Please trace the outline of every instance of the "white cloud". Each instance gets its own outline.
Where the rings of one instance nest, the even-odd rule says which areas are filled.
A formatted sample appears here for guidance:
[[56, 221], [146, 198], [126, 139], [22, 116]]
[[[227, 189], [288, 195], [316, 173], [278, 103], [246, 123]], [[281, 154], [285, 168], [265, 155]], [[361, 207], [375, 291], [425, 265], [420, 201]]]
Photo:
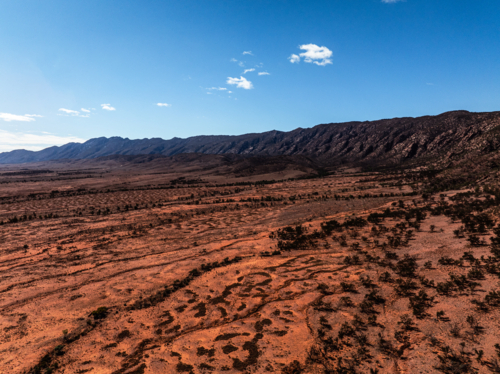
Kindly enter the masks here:
[[325, 47], [324, 46], [320, 47], [314, 44], [309, 44], [305, 45], [301, 45], [299, 48], [306, 51], [299, 55], [304, 58], [304, 61], [308, 63], [312, 63], [316, 64], [320, 66], [324, 66], [328, 64], [333, 64], [330, 58], [332, 55], [332, 51]]
[[44, 117], [42, 115], [32, 114], [25, 114], [26, 117], [36, 117], [40, 118]]
[[223, 91], [227, 90], [227, 88], [223, 87], [210, 87], [212, 88], [207, 88], [207, 90], [216, 90]]
[[253, 57], [253, 53], [250, 51], [245, 51], [241, 54], [246, 55], [252, 55]]
[[101, 106], [103, 110], [113, 111], [117, 110], [113, 107], [109, 105], [111, 104], [101, 104]]
[[267, 72], [258, 72], [259, 77], [260, 76], [269, 75], [271, 74]]
[[79, 111], [71, 110], [63, 108], [60, 108], [59, 111], [61, 111], [67, 114], [74, 115], [79, 115]]
[[299, 63], [301, 56], [306, 63], [313, 63], [319, 66], [325, 66], [332, 63], [331, 57], [333, 52], [326, 47], [312, 44], [299, 45], [300, 49], [306, 51], [297, 55], [293, 54], [289, 57], [290, 63]]
[[239, 77], [241, 78], [234, 78], [228, 77], [226, 83], [231, 85], [235, 85], [239, 88], [248, 89], [252, 89], [253, 87], [252, 83], [245, 78], [241, 76]]
[[170, 107], [173, 105], [166, 103], [157, 103], [156, 105], [160, 107]]
[[238, 62], [238, 60], [234, 58], [230, 58], [232, 59], [229, 61], [234, 62]]
[[31, 117], [35, 116], [37, 115], [18, 115], [7, 113], [0, 113], [0, 119], [1, 119], [7, 122], [16, 121], [24, 122], [28, 122], [35, 121], [35, 119]]
[[255, 71], [255, 69], [253, 68], [249, 68], [251, 69], [245, 69], [243, 73], [243, 74], [247, 74], [246, 73]]
[[[91, 116], [88, 114], [80, 114], [80, 112], [78, 111], [62, 108], [60, 108], [59, 111], [66, 113], [64, 114], [57, 114], [60, 116], [74, 116], [78, 117], [87, 118]], [[90, 113], [90, 110], [89, 110], [82, 108], [81, 109], [83, 112]]]
[[72, 136], [59, 136], [45, 133], [41, 135], [40, 134], [24, 133], [17, 133], [0, 130], [0, 152], [6, 152], [18, 149], [24, 149], [36, 151], [55, 145], [62, 145], [71, 142], [76, 142], [81, 143], [86, 140]]
[[406, 0], [382, 0], [382, 3], [395, 3], [404, 1]]
[[289, 59], [291, 63], [298, 63], [300, 61], [300, 57], [298, 56], [299, 55], [293, 54], [287, 59]]

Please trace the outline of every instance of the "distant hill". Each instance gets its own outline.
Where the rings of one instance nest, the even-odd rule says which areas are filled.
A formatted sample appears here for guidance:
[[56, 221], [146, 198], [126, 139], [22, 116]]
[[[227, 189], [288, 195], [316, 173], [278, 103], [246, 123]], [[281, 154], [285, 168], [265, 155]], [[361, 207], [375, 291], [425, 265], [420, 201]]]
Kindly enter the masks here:
[[184, 139], [176, 138], [166, 140], [159, 138], [133, 140], [116, 137], [91, 139], [84, 143], [71, 143], [58, 147], [54, 146], [37, 152], [22, 150], [0, 153], [0, 163], [13, 164], [65, 159], [90, 159], [114, 155], [159, 155], [170, 156], [186, 153], [254, 155], [265, 156], [290, 155], [300, 155], [307, 156], [326, 164], [363, 164], [392, 165], [412, 161], [436, 160], [442, 163], [461, 161], [473, 154], [483, 154], [497, 151], [500, 147], [500, 112], [474, 113], [463, 111], [454, 111], [435, 116], [427, 116], [415, 118], [398, 118], [373, 121], [323, 124], [307, 129], [299, 128], [289, 132], [273, 131], [235, 136], [197, 136]]

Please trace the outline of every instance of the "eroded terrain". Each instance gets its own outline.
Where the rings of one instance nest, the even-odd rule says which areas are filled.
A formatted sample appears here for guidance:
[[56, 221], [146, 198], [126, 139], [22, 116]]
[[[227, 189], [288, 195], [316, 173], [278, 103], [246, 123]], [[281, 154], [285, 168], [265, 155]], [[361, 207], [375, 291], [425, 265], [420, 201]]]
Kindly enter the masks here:
[[19, 167], [0, 171], [0, 373], [266, 373], [476, 373], [500, 372], [499, 317], [500, 232], [497, 221], [500, 192], [492, 189], [446, 191], [435, 195], [422, 195], [423, 184], [407, 175], [345, 172], [311, 179], [295, 179], [307, 173], [290, 170], [244, 177], [225, 173], [204, 173], [196, 169], [157, 170], [135, 165], [119, 168], [110, 164], [88, 167], [60, 164], [23, 170]]

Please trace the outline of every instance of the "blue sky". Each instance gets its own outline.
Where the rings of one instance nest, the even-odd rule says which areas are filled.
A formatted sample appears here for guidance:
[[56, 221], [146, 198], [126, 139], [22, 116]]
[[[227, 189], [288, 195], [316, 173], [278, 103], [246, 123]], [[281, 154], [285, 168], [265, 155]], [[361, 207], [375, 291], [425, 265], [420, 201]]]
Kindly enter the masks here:
[[323, 123], [438, 114], [449, 110], [500, 111], [500, 0], [467, 1], [463, 0], [345, 0], [341, 1], [235, 0], [132, 1], [126, 0], [2, 0], [0, 4], [0, 152], [18, 148], [35, 149], [103, 136], [139, 138], [226, 134], [237, 134], [308, 127]]

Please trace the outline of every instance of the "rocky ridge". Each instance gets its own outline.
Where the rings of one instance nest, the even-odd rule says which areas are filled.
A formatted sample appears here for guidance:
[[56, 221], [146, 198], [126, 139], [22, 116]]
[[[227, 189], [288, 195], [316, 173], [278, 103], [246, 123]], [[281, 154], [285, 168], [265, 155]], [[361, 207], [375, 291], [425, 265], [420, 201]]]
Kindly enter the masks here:
[[273, 131], [235, 136], [197, 136], [184, 139], [176, 138], [166, 140], [159, 138], [133, 140], [117, 137], [91, 139], [84, 143], [71, 143], [58, 147], [51, 147], [37, 152], [22, 150], [0, 153], [0, 163], [11, 164], [66, 159], [90, 159], [114, 155], [148, 155], [155, 154], [169, 156], [187, 153], [253, 155], [266, 156], [289, 155], [303, 155], [331, 165], [343, 163], [386, 165], [395, 165], [404, 162], [437, 161], [442, 165], [457, 163], [475, 155], [482, 155], [494, 152], [500, 148], [500, 112], [478, 113], [463, 111], [453, 111], [434, 116], [398, 118], [373, 121], [323, 124], [310, 128], [299, 128], [289, 132]]

